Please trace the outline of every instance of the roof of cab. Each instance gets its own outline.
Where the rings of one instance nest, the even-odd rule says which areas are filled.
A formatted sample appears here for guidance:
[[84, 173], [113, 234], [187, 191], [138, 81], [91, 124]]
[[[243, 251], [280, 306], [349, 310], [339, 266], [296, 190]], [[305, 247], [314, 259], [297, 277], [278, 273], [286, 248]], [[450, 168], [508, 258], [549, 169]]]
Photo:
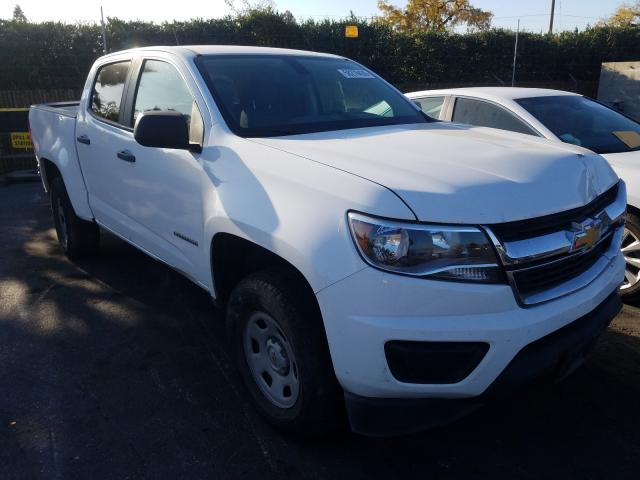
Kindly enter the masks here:
[[156, 51], [168, 52], [183, 56], [206, 55], [226, 55], [230, 54], [241, 55], [281, 55], [304, 56], [313, 56], [335, 58], [344, 58], [332, 54], [300, 50], [266, 47], [227, 45], [183, 45], [179, 46], [156, 46], [144, 47], [114, 52], [106, 56], [128, 53]]
[[507, 87], [468, 87], [464, 88], [445, 89], [435, 90], [429, 90], [407, 93], [406, 95], [410, 97], [418, 97], [424, 95], [465, 95], [497, 101], [502, 100], [513, 100], [523, 98], [550, 96], [578, 95], [578, 94], [566, 91], [537, 88]]

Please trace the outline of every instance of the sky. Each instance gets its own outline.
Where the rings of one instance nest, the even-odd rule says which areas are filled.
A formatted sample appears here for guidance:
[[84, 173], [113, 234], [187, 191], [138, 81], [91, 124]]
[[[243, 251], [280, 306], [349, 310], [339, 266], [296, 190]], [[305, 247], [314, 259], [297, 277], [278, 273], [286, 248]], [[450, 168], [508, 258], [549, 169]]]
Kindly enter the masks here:
[[[223, 0], [153, 0], [0, 0], [0, 18], [10, 18], [16, 3], [20, 4], [27, 18], [33, 21], [95, 22], [99, 21], [100, 5], [104, 8], [105, 16], [116, 17], [127, 20], [143, 20], [159, 22], [167, 20], [185, 20], [196, 17], [208, 18], [222, 17], [230, 12]], [[523, 29], [536, 32], [548, 30], [548, 25], [551, 0], [471, 0], [472, 5], [494, 12], [493, 26], [515, 29], [519, 18]], [[281, 11], [290, 10], [296, 18], [311, 18], [319, 20], [323, 18], [344, 18], [352, 11], [358, 17], [370, 17], [378, 14], [377, 0], [322, 0], [322, 2], [303, 0], [274, 0], [276, 8]], [[581, 29], [611, 15], [622, 0], [556, 0], [556, 12], [554, 24], [556, 30], [572, 30], [577, 27]], [[406, 6], [406, 0], [392, 0], [393, 5]], [[236, 0], [239, 5], [242, 0]]]

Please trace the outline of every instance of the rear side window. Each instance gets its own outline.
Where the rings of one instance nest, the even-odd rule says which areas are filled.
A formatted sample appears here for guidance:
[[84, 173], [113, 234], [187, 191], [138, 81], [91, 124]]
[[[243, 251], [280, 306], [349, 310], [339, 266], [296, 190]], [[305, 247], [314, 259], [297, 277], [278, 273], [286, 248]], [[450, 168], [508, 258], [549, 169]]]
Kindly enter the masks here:
[[503, 108], [488, 102], [484, 101], [465, 98], [456, 98], [452, 122], [495, 128], [531, 135], [537, 135], [533, 130], [515, 116]]
[[155, 60], [146, 60], [142, 71], [134, 104], [133, 124], [142, 112], [153, 111], [175, 111], [183, 114], [189, 125], [194, 101], [192, 96], [184, 81], [176, 69], [168, 63]]
[[130, 61], [125, 61], [106, 65], [100, 68], [97, 74], [92, 93], [91, 102], [91, 109], [95, 115], [109, 121], [118, 122], [122, 100], [124, 88], [130, 67]]
[[430, 117], [438, 120], [444, 103], [445, 97], [426, 97], [424, 98], [416, 98], [412, 100], [419, 104], [423, 112]]

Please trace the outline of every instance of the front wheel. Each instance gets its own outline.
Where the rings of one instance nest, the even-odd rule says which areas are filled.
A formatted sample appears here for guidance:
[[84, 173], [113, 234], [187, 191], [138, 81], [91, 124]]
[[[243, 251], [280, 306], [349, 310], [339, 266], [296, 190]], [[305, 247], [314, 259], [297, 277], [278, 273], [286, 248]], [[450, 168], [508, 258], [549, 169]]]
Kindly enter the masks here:
[[625, 260], [625, 276], [623, 284], [620, 286], [619, 293], [625, 301], [635, 301], [640, 299], [640, 217], [628, 212], [626, 219], [621, 249]]
[[310, 293], [300, 285], [300, 279], [286, 271], [274, 269], [251, 275], [240, 282], [233, 291], [227, 307], [227, 324], [238, 367], [255, 406], [267, 421], [281, 430], [306, 436], [316, 436], [326, 434], [338, 428], [344, 420], [342, 394], [333, 371], [322, 321]]

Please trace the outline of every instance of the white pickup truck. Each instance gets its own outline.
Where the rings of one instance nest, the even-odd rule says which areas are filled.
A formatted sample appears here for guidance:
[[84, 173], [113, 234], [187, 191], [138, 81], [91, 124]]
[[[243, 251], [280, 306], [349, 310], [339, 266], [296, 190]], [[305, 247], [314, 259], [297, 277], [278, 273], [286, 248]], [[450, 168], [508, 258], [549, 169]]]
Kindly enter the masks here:
[[542, 376], [563, 377], [575, 368], [621, 307], [616, 291], [623, 279], [624, 263], [619, 251], [626, 203], [625, 185], [600, 156], [578, 147], [491, 129], [452, 125], [435, 121], [369, 69], [340, 56], [279, 49], [215, 46], [140, 48], [107, 55], [94, 63], [79, 103], [32, 106], [29, 124], [45, 187], [49, 193], [59, 243], [71, 259], [96, 251], [102, 227], [188, 277], [223, 306], [234, 354], [253, 403], [268, 421], [285, 431], [318, 435], [340, 426], [345, 411], [353, 431], [367, 434], [394, 434], [417, 430], [461, 416], [490, 397]]

